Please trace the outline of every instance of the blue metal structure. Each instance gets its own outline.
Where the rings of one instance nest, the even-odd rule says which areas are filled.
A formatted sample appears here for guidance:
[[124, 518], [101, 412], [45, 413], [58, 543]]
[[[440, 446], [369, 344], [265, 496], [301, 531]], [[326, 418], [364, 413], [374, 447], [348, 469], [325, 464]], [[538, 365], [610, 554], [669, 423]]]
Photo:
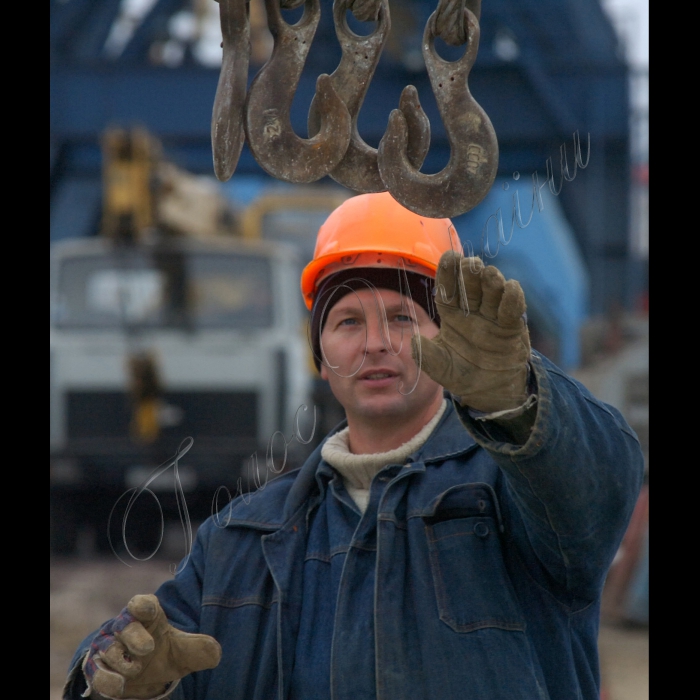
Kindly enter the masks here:
[[[567, 221], [559, 199], [546, 190], [541, 193], [541, 200], [533, 202], [531, 182], [514, 182], [511, 178], [498, 178], [483, 202], [467, 214], [454, 218], [453, 222], [463, 243], [465, 254], [479, 254], [485, 261], [498, 267], [507, 279], [517, 279], [523, 288], [528, 304], [528, 318], [533, 346], [568, 370], [580, 365], [579, 331], [588, 314], [588, 302], [590, 294], [590, 275], [586, 269], [571, 226]], [[516, 192], [522, 216], [513, 222], [512, 214]]]
[[[479, 57], [470, 79], [471, 91], [490, 116], [498, 136], [500, 148], [499, 177], [509, 179], [516, 170], [527, 178], [536, 170], [544, 182], [547, 160], [551, 156], [558, 179], [560, 146], [566, 142], [572, 164], [572, 133], [590, 134], [590, 161], [571, 183], [565, 181], [558, 199], [590, 274], [591, 312], [606, 312], [611, 304], [631, 305], [634, 288], [628, 247], [630, 161], [628, 71], [613, 29], [598, 0], [483, 0]], [[209, 128], [219, 70], [199, 66], [189, 54], [177, 69], [150, 65], [148, 56], [151, 43], [168, 35], [168, 18], [191, 4], [186, 0], [157, 0], [117, 60], [105, 56], [104, 43], [119, 11], [120, 0], [51, 0], [51, 238], [94, 234], [99, 219], [100, 189], [99, 133], [110, 124], [143, 124], [162, 139], [167, 155], [194, 172], [213, 173]], [[436, 5], [436, 0], [392, 1], [392, 36], [378, 67], [358, 122], [363, 139], [376, 147], [405, 84], [415, 84], [431, 122], [432, 144], [423, 172], [437, 172], [449, 158], [448, 145], [420, 55], [420, 42], [425, 21]], [[299, 135], [306, 135], [306, 117], [318, 74], [335, 70], [340, 54], [332, 24], [331, 0], [322, 0], [322, 19], [293, 105], [292, 122]], [[263, 174], [245, 147], [237, 169], [237, 174]], [[446, 58], [452, 49], [443, 47]]]

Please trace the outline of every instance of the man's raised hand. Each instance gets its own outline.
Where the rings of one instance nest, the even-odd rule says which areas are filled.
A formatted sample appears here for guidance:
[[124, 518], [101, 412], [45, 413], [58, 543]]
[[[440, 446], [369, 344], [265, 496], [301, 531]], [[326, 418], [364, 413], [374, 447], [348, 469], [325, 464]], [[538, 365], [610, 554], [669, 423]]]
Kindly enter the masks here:
[[90, 688], [106, 698], [157, 698], [169, 693], [180, 678], [193, 672], [216, 667], [221, 659], [221, 647], [213, 637], [207, 635], [184, 633], [170, 625], [155, 595], [135, 595], [119, 615], [105, 624], [95, 637], [83, 664], [83, 671]]
[[[479, 258], [465, 258], [451, 250], [442, 255], [437, 271], [435, 301], [441, 321], [440, 332], [433, 340], [420, 336], [420, 367], [433, 379], [459, 398], [461, 404], [486, 413], [515, 409], [524, 404], [527, 398], [528, 361], [530, 357], [529, 335], [524, 316], [526, 305], [522, 288], [516, 280], [506, 281], [500, 271], [492, 266], [485, 267]], [[412, 339], [413, 358], [419, 361], [418, 337]]]

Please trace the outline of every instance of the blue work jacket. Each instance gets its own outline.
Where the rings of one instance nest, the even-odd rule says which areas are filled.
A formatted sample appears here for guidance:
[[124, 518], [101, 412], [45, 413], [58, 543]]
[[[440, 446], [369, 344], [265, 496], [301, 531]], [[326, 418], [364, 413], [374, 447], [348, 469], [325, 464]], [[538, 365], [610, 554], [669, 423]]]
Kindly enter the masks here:
[[[184, 631], [210, 634], [220, 642], [224, 654], [217, 668], [185, 676], [173, 694], [173, 700], [405, 700], [597, 700], [600, 694], [597, 643], [601, 589], [635, 504], [643, 477], [643, 457], [636, 437], [617, 410], [601, 402], [546, 359], [533, 352], [532, 364], [538, 392], [537, 418], [525, 445], [510, 444], [451, 403], [426, 443], [402, 465], [388, 465], [373, 479], [368, 508], [362, 516], [344, 490], [340, 477], [320, 457], [320, 446], [300, 469], [270, 481], [263, 490], [232, 502], [215, 523], [211, 518], [201, 526], [187, 566], [156, 592], [170, 622]], [[89, 636], [75, 655], [73, 678], [90, 641]]]

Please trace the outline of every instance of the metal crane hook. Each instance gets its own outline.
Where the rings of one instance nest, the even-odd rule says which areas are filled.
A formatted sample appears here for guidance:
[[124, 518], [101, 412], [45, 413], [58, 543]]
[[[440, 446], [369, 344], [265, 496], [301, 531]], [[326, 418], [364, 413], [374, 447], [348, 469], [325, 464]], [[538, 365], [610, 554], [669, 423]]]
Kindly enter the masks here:
[[220, 18], [223, 41], [223, 58], [212, 115], [211, 134], [214, 169], [217, 178], [221, 181], [228, 181], [235, 170], [241, 152], [245, 137], [243, 126], [244, 108], [250, 51], [250, 32], [247, 0], [216, 0], [220, 6]]
[[[337, 94], [343, 99], [352, 118], [352, 127], [350, 143], [343, 158], [329, 176], [340, 184], [361, 193], [379, 192], [387, 190], [380, 176], [377, 161], [377, 151], [364, 142], [358, 131], [357, 119], [391, 26], [388, 0], [381, 0], [375, 32], [366, 36], [358, 36], [347, 25], [346, 14], [352, 0], [335, 0], [333, 7], [335, 29], [342, 51], [341, 61], [330, 77]], [[430, 140], [430, 124], [419, 103], [417, 92], [413, 86], [407, 86], [401, 96], [400, 107], [408, 123], [408, 159], [414, 167], [419, 168], [428, 152]], [[313, 99], [310, 107], [308, 119], [308, 131], [311, 136], [320, 130], [321, 115], [317, 99]]]
[[434, 48], [436, 12], [429, 17], [423, 37], [423, 54], [431, 83], [451, 148], [450, 160], [443, 170], [435, 174], [422, 174], [411, 165], [406, 154], [408, 130], [404, 114], [399, 110], [393, 110], [390, 116], [388, 128], [378, 147], [378, 164], [382, 179], [393, 197], [407, 208], [423, 216], [438, 218], [458, 216], [475, 207], [486, 196], [496, 176], [498, 161], [498, 145], [496, 135], [488, 116], [471, 95], [467, 82], [469, 73], [476, 59], [480, 34], [478, 21], [473, 13], [465, 8], [468, 36], [466, 52], [458, 61], [448, 62], [439, 57]]
[[337, 94], [328, 75], [324, 73], [317, 78], [316, 95], [322, 117], [320, 133], [309, 139], [302, 139], [294, 133], [290, 120], [290, 109], [309, 49], [320, 18], [320, 0], [305, 0], [303, 16], [296, 25], [289, 25], [282, 18], [278, 0], [265, 0], [269, 26], [274, 39], [274, 47], [272, 55], [253, 80], [248, 92], [245, 113], [245, 128], [249, 146], [256, 160], [265, 171], [278, 179], [298, 183], [309, 183], [317, 180], [331, 172], [343, 158], [350, 140], [351, 118], [345, 103]]

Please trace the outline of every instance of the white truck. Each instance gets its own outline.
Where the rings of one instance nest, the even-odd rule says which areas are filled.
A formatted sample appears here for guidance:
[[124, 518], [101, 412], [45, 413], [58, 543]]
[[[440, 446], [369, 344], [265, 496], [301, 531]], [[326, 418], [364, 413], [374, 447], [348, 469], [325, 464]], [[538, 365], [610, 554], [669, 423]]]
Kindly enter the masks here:
[[[106, 548], [107, 522], [115, 502], [129, 489], [136, 487], [160, 464], [173, 456], [184, 438], [193, 437], [194, 444], [178, 466], [190, 516], [194, 521], [209, 516], [218, 486], [224, 486], [234, 495], [239, 477], [250, 487], [245, 465], [257, 450], [261, 478], [265, 479], [266, 444], [278, 429], [290, 439], [296, 410], [305, 403], [310, 409], [299, 420], [307, 433], [311, 430], [313, 369], [309, 363], [305, 312], [299, 290], [300, 263], [294, 250], [278, 242], [229, 238], [198, 240], [173, 237], [127, 244], [99, 237], [66, 241], [53, 246], [51, 253], [51, 387], [50, 396], [52, 551], [62, 553], [74, 552], [79, 532], [91, 531], [99, 549]], [[152, 424], [144, 433], [134, 395], [134, 376], [129, 367], [134, 357], [147, 358], [157, 377]], [[144, 534], [143, 520], [154, 520], [142, 544], [148, 550], [159, 533], [157, 506], [144, 497], [131, 518], [135, 540]], [[168, 517], [178, 517], [171, 470], [150, 485]], [[309, 449], [296, 443], [291, 445], [287, 467], [296, 466]], [[275, 442], [278, 469], [284, 452], [281, 440]], [[109, 532], [117, 534], [122, 524], [116, 521]]]

